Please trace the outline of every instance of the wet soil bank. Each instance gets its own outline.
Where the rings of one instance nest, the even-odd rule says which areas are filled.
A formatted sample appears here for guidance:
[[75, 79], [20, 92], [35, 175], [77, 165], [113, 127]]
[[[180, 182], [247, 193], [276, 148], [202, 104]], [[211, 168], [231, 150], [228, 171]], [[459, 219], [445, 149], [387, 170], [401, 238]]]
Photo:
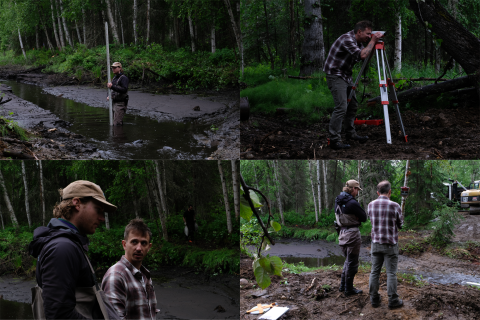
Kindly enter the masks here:
[[[238, 288], [238, 276], [228, 275], [207, 276], [192, 269], [179, 267], [163, 267], [159, 270], [152, 272], [157, 302], [157, 309], [161, 310], [157, 315], [156, 319], [238, 319], [240, 298]], [[11, 319], [20, 318], [27, 319], [32, 317], [30, 304], [31, 300], [31, 293], [30, 288], [36, 285], [35, 278], [22, 278], [3, 275], [0, 279], [0, 293], [6, 301], [0, 301], [0, 319]]]
[[350, 149], [335, 151], [328, 146], [328, 135], [329, 117], [324, 117], [316, 124], [307, 124], [289, 119], [289, 115], [274, 115], [268, 116], [256, 113], [251, 115], [249, 120], [241, 122], [241, 159], [394, 159], [476, 159], [480, 157], [480, 146], [473, 137], [480, 134], [480, 125], [478, 121], [478, 102], [458, 109], [439, 109], [431, 108], [422, 113], [410, 110], [402, 112], [402, 117], [408, 139], [408, 143], [404, 140], [394, 113], [390, 112], [392, 144], [387, 144], [386, 139], [385, 125], [375, 126], [360, 125], [356, 127], [357, 133], [362, 136], [368, 136], [369, 140], [364, 145], [352, 141]]
[[[230, 89], [219, 92], [210, 90], [198, 91], [192, 94], [177, 94], [152, 86], [145, 88], [133, 83], [129, 92], [130, 98], [126, 116], [139, 116], [148, 118], [161, 123], [179, 122], [207, 128], [200, 133], [194, 134], [193, 139], [198, 146], [213, 150], [209, 159], [238, 159], [240, 143], [239, 118], [239, 89]], [[62, 84], [78, 84], [78, 80], [68, 78], [64, 75], [55, 74], [51, 75], [34, 73], [26, 73], [22, 68], [14, 67], [2, 67], [0, 71], [0, 78], [12, 80], [44, 87], [44, 92], [51, 95], [67, 99], [94, 107], [107, 109], [108, 105], [106, 101], [107, 92], [106, 88], [100, 88], [88, 85], [72, 85], [66, 86]], [[47, 130], [56, 127], [55, 120], [55, 115], [42, 114], [39, 110], [32, 112], [33, 106], [27, 106], [30, 108], [16, 108], [16, 118], [22, 118], [22, 126], [28, 129], [42, 124]], [[77, 157], [78, 158], [95, 158], [96, 154]], [[13, 100], [3, 107], [9, 111]], [[29, 105], [24, 101], [16, 101], [21, 106]], [[172, 130], [171, 136], [184, 133]], [[60, 144], [64, 144], [63, 140]]]
[[[420, 287], [406, 281], [398, 281], [397, 291], [400, 297], [404, 302], [404, 306], [398, 309], [389, 310], [386, 286], [386, 274], [382, 273], [380, 279], [380, 289], [381, 303], [378, 308], [373, 308], [370, 303], [368, 293], [369, 270], [362, 270], [355, 276], [355, 286], [364, 292], [359, 295], [346, 297], [338, 291], [342, 271], [319, 271], [297, 275], [283, 272], [283, 277], [274, 276], [271, 284], [265, 291], [253, 287], [255, 277], [252, 270], [252, 261], [244, 256], [241, 260], [241, 283], [240, 287], [241, 301], [241, 319], [256, 319], [260, 316], [249, 315], [245, 312], [260, 303], [265, 304], [276, 302], [280, 306], [286, 306], [291, 309], [279, 319], [429, 319], [480, 319], [480, 290], [456, 284], [445, 285], [439, 284], [430, 284]], [[306, 289], [313, 283], [313, 287], [309, 290]]]

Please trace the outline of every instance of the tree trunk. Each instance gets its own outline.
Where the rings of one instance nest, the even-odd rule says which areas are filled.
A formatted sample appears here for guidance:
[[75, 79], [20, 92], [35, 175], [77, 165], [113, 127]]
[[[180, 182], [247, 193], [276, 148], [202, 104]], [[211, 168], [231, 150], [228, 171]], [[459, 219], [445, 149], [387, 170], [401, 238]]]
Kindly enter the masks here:
[[162, 209], [161, 204], [159, 197], [159, 195], [155, 187], [155, 183], [153, 179], [152, 180], [150, 184], [152, 185], [152, 190], [159, 215], [162, 230], [163, 236], [163, 237], [167, 242], [168, 240], [168, 235], [166, 225], [166, 219]]
[[402, 19], [400, 14], [400, 10], [398, 8], [397, 17], [396, 15], [397, 22], [395, 26], [395, 43], [394, 64], [394, 68], [397, 72], [401, 72], [401, 68], [402, 46], [402, 31], [401, 27]]
[[[357, 161], [358, 167], [357, 180], [359, 184], [360, 187], [361, 181], [361, 160], [359, 160]], [[359, 197], [361, 191], [359, 189], [358, 191], [357, 198]], [[365, 210], [368, 208], [364, 208]]]
[[5, 230], [4, 222], [3, 219], [3, 215], [1, 211], [1, 204], [0, 206], [0, 217], [2, 225], [2, 229]]
[[36, 41], [36, 49], [38, 50], [40, 49], [39, 36], [38, 29], [38, 25], [35, 25], [35, 29]]
[[123, 46], [125, 46], [124, 35], [123, 25], [122, 18], [120, 14], [120, 12], [118, 7], [116, 4], [116, 9], [118, 13], [118, 19], [120, 22], [122, 37], [122, 42]]
[[150, 26], [150, 0], [147, 0], [147, 13], [146, 11], [147, 17], [147, 26], [146, 45], [150, 44], [149, 43]]
[[138, 220], [140, 218], [138, 212], [136, 197], [135, 192], [134, 183], [132, 178], [131, 171], [130, 169], [127, 169], [128, 173], [128, 175], [130, 182], [130, 186], [132, 198], [134, 206], [135, 215]]
[[43, 175], [42, 160], [40, 160], [38, 161], [39, 167], [39, 173], [40, 177], [39, 181], [40, 185], [39, 184], [40, 190], [40, 198], [42, 206], [42, 226], [45, 226], [45, 201], [44, 192]]
[[[162, 160], [163, 170], [163, 178], [164, 176], [163, 183], [163, 188], [165, 199], [167, 199], [167, 195], [166, 182], [167, 178], [166, 177], [166, 171], [165, 160]], [[165, 201], [167, 201], [166, 208], [166, 214], [168, 215], [169, 212], [168, 207], [168, 200]]]
[[54, 31], [55, 38], [58, 50], [62, 50], [63, 47], [61, 42], [59, 38], [59, 36], [57, 32], [57, 28], [55, 22], [55, 12], [54, 7], [53, 0], [50, 0], [52, 16], [53, 27]]
[[63, 4], [63, 0], [57, 0], [59, 1], [60, 9], [62, 16], [63, 25], [65, 33], [66, 39], [72, 48], [74, 47], [73, 44], [70, 33], [68, 29], [66, 20], [64, 16], [65, 12], [64, 14]]
[[218, 160], [218, 167], [220, 175], [222, 185], [224, 200], [225, 207], [227, 220], [227, 225], [228, 233], [231, 234], [232, 232], [232, 226], [230, 210], [226, 185], [225, 179], [223, 173], [222, 167], [221, 160]]
[[285, 225], [284, 217], [283, 212], [281, 198], [281, 189], [280, 182], [278, 178], [279, 173], [278, 171], [279, 169], [278, 164], [278, 160], [276, 163], [276, 160], [273, 160], [273, 166], [275, 177], [276, 184], [277, 188], [277, 194], [278, 206], [281, 219], [282, 225]]
[[134, 40], [136, 46], [137, 44], [137, 10], [138, 12], [137, 0], [134, 0], [133, 9], [133, 22]]
[[265, 44], [266, 44], [270, 60], [271, 65], [271, 69], [274, 70], [274, 59], [273, 55], [271, 51], [269, 39], [270, 39], [269, 31], [268, 26], [268, 16], [266, 6], [266, 0], [263, 0], [263, 4], [265, 17], [266, 27], [266, 31]]
[[322, 165], [324, 173], [324, 184], [325, 202], [325, 208], [327, 209], [329, 208], [328, 204], [329, 204], [328, 198], [327, 185], [327, 170], [328, 170], [326, 160], [322, 160]]
[[25, 60], [27, 60], [25, 49], [24, 50], [22, 39], [21, 37], [20, 28], [18, 28], [18, 31], [20, 46], [24, 56]]
[[478, 71], [480, 67], [480, 55], [471, 53], [476, 52], [480, 52], [480, 40], [476, 37], [451, 16], [448, 12], [442, 5], [440, 1], [427, 0], [423, 1], [409, 0], [410, 7], [414, 12], [421, 24], [427, 22], [432, 25], [431, 29], [437, 36], [443, 40], [441, 47], [458, 62], [463, 67], [467, 74], [472, 74]]
[[[438, 94], [449, 91], [475, 85], [475, 76], [471, 75], [458, 78], [451, 80], [445, 81], [441, 83], [429, 85], [422, 87], [414, 88], [404, 91], [397, 93], [398, 100], [402, 103], [408, 101], [425, 97], [434, 94]], [[367, 102], [372, 102], [381, 103], [381, 97], [379, 96], [368, 100]]]
[[65, 43], [62, 26], [61, 19], [59, 12], [61, 12], [59, 8], [59, 0], [53, 0], [55, 3], [55, 13], [57, 17], [58, 26], [59, 36], [61, 44], [62, 50], [65, 46]]
[[14, 227], [18, 227], [18, 222], [14, 212], [14, 210], [11, 204], [4, 181], [3, 175], [1, 169], [0, 170], [0, 187], [2, 188], [3, 192], [4, 200], [6, 205]]
[[111, 28], [115, 44], [119, 44], [120, 42], [120, 41], [116, 24], [113, 17], [110, 0], [105, 0], [107, 7], [107, 17], [109, 21], [110, 27]]
[[240, 216], [240, 203], [239, 194], [240, 196], [238, 181], [237, 160], [231, 160], [232, 170], [233, 191], [234, 195], [234, 200], [235, 218], [238, 220]]
[[242, 50], [242, 45], [241, 32], [237, 25], [237, 23], [235, 19], [231, 8], [230, 1], [231, 0], [224, 0], [227, 10], [229, 14], [232, 25], [232, 26], [237, 43], [237, 45], [240, 53]]
[[88, 47], [87, 44], [87, 34], [86, 21], [86, 17], [84, 8], [82, 8], [83, 27], [84, 44], [87, 48]]
[[306, 21], [304, 31], [304, 38], [300, 66], [300, 75], [311, 75], [315, 72], [320, 71], [323, 67], [325, 60], [325, 51], [323, 39], [323, 30], [320, 0], [304, 0], [304, 2]]
[[166, 204], [166, 200], [163, 191], [160, 174], [159, 164], [159, 160], [155, 160], [155, 166], [157, 178], [158, 188], [159, 193], [162, 207], [163, 209], [164, 215], [166, 216], [167, 211]]
[[440, 47], [437, 47], [436, 50], [436, 57], [435, 70], [436, 74], [439, 74], [441, 70], [441, 51]]
[[321, 177], [320, 164], [320, 160], [317, 160], [317, 189], [318, 207], [319, 215], [320, 217], [322, 213], [322, 209], [321, 200], [322, 199], [321, 192]]
[[29, 204], [28, 199], [28, 187], [26, 173], [24, 160], [21, 160], [22, 171], [22, 175], [24, 183], [25, 189], [25, 206], [28, 223], [29, 227], [31, 227], [31, 221]]
[[40, 16], [40, 20], [42, 24], [43, 28], [45, 32], [46, 37], [48, 46], [49, 46], [49, 49], [53, 51], [54, 50], [54, 46], [52, 44], [50, 40], [46, 26], [43, 19], [41, 15]]
[[[295, 46], [295, 21], [294, 16], [295, 18], [294, 11], [294, 0], [290, 0], [290, 53], [293, 67], [296, 67]], [[318, 218], [317, 221], [318, 223]]]
[[195, 39], [193, 27], [193, 22], [191, 16], [191, 11], [189, 11], [188, 14], [189, 29], [191, 42], [191, 48], [192, 52], [196, 52], [195, 41]]
[[[407, 159], [406, 164], [404, 179], [404, 185], [406, 188], [408, 183], [409, 169], [409, 159], [408, 161]], [[405, 204], [406, 200], [404, 196], [403, 198], [402, 196], [401, 205], [402, 216], [405, 217], [404, 215], [405, 213]]]
[[213, 18], [213, 21], [211, 27], [211, 34], [210, 38], [211, 46], [211, 52], [214, 53], [215, 53], [216, 49], [215, 34], [215, 18]]
[[75, 25], [78, 38], [78, 42], [81, 44], [82, 43], [81, 38], [81, 37], [78, 25], [77, 20], [75, 20]]
[[315, 218], [317, 224], [318, 222], [318, 214], [316, 198], [315, 193], [314, 181], [312, 176], [311, 161], [309, 160], [307, 160], [309, 165], [309, 174], [311, 182], [312, 193], [315, 210]]

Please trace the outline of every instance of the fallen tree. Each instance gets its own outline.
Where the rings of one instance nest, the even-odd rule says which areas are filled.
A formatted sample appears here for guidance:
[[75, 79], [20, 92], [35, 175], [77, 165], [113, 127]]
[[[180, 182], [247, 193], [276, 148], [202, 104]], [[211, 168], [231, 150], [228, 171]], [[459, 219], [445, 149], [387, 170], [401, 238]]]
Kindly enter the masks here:
[[[438, 84], [426, 85], [428, 86], [414, 88], [398, 93], [397, 92], [397, 97], [400, 102], [404, 102], [424, 97], [435, 94], [440, 94], [444, 92], [451, 91], [462, 88], [475, 85], [475, 76], [472, 75], [446, 81]], [[369, 103], [375, 102], [380, 103], [382, 97], [378, 96], [367, 101]]]

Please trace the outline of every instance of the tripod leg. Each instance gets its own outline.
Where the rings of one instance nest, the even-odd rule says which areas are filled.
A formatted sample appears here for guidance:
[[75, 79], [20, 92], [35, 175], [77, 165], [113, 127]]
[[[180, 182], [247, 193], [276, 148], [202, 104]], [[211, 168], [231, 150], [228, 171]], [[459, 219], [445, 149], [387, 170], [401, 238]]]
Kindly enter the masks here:
[[391, 136], [390, 127], [389, 116], [388, 105], [383, 105], [384, 110], [385, 126], [386, 132], [387, 144], [391, 144]]
[[389, 92], [389, 97], [395, 107], [397, 119], [399, 123], [401, 130], [406, 142], [408, 142], [407, 136], [403, 123], [400, 111], [399, 104], [395, 89], [395, 85], [393, 82], [393, 78], [388, 64], [388, 60], [386, 57], [386, 52], [385, 54], [387, 70], [387, 74], [390, 78], [387, 80], [388, 84]]
[[373, 49], [369, 56], [365, 59], [363, 63], [359, 73], [353, 85], [352, 89], [349, 94], [347, 100], [347, 105], [349, 104], [353, 95], [354, 90], [358, 87], [359, 80], [369, 62], [371, 57], [373, 54]]
[[[387, 143], [391, 145], [391, 139], [390, 126], [388, 106], [389, 102], [388, 101], [388, 95], [386, 79], [385, 71], [384, 56], [383, 54], [384, 50], [384, 46], [383, 42], [378, 42], [375, 47], [377, 62], [379, 81], [380, 90], [381, 98], [381, 102], [383, 106], [384, 112], [384, 117]], [[383, 70], [380, 69], [380, 63], [382, 64]], [[383, 78], [381, 77], [383, 73]]]

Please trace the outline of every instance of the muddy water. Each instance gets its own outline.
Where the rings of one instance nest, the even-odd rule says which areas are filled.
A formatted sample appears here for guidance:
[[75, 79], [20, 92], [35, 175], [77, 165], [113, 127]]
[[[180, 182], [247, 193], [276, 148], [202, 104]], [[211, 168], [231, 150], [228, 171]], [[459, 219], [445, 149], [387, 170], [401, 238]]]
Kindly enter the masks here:
[[[460, 261], [441, 256], [432, 255], [427, 253], [418, 258], [407, 257], [402, 255], [399, 256], [398, 273], [414, 274], [419, 279], [425, 280], [430, 283], [449, 284], [466, 284], [466, 282], [480, 283], [480, 275], [475, 268], [470, 269], [471, 263]], [[316, 267], [332, 265], [343, 265], [345, 259], [338, 244], [322, 240], [310, 241], [306, 241], [294, 239], [281, 239], [276, 242], [269, 251], [264, 253], [278, 256], [288, 263], [296, 263], [303, 262], [305, 266], [312, 267]], [[362, 245], [360, 253], [360, 260], [364, 262], [371, 262], [370, 256], [369, 247]]]
[[[156, 319], [236, 319], [240, 317], [239, 313], [240, 297], [238, 287], [238, 276], [224, 275], [213, 276], [207, 279], [203, 274], [187, 268], [164, 267], [159, 270], [152, 272], [152, 276], [157, 300], [157, 309], [161, 310], [157, 314]], [[0, 281], [0, 294], [6, 300], [0, 300], [0, 319], [32, 319], [31, 300], [31, 293], [30, 288], [36, 284], [33, 278], [24, 279], [10, 276], [1, 276]], [[226, 312], [218, 312], [214, 310], [219, 304]]]
[[[109, 125], [109, 118], [108, 109], [92, 107], [82, 103], [45, 93], [41, 87], [12, 81], [2, 81], [7, 85], [11, 87], [14, 94], [20, 98], [31, 102], [42, 108], [50, 111], [66, 122], [71, 123], [67, 128], [71, 132], [85, 136], [88, 141], [96, 145], [103, 158], [116, 159], [149, 159], [153, 158], [170, 159], [206, 159], [215, 149], [200, 145], [194, 137], [200, 135], [209, 130], [209, 125], [200, 125], [193, 121], [184, 122], [170, 121], [159, 122], [149, 118], [136, 115], [126, 114], [124, 118], [124, 125], [113, 127]], [[20, 119], [20, 125], [24, 125]]]

